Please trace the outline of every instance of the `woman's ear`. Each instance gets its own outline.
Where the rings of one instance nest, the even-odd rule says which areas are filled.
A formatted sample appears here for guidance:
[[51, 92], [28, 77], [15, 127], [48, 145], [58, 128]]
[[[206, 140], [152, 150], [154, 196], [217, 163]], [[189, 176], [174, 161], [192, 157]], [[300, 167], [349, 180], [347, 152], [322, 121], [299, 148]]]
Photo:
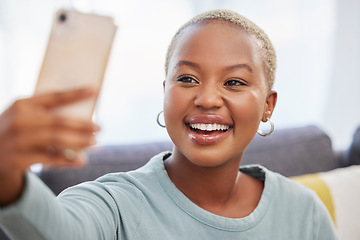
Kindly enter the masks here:
[[163, 90], [165, 93], [165, 84], [166, 80], [164, 80], [163, 83]]
[[276, 105], [277, 99], [277, 92], [273, 90], [270, 90], [267, 95], [266, 100], [266, 102], [262, 119], [263, 122], [267, 122], [267, 119], [271, 118], [273, 112]]

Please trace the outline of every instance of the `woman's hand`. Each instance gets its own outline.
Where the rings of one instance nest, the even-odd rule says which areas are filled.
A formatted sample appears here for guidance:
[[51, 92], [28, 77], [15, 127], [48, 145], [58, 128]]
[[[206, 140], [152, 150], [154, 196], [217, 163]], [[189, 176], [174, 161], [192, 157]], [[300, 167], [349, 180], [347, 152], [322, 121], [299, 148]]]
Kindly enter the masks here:
[[38, 163], [55, 166], [68, 166], [72, 167], [84, 165], [85, 159], [80, 155], [76, 155], [75, 153], [95, 144], [94, 132], [98, 131], [99, 127], [95, 125], [90, 121], [79, 120], [61, 116], [55, 114], [53, 109], [91, 97], [94, 93], [89, 88], [69, 91], [53, 93], [35, 96], [30, 98], [18, 100], [5, 111], [0, 116], [0, 206], [8, 204], [16, 200], [22, 192], [24, 175], [31, 165]]

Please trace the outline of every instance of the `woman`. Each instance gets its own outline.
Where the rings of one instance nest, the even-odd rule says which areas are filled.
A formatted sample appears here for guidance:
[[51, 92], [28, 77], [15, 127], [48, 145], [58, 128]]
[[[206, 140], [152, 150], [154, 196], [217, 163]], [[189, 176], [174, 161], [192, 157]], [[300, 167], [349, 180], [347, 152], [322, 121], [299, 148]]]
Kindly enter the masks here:
[[[80, 156], [70, 161], [62, 149], [78, 150], [94, 144], [93, 132], [98, 130], [97, 126], [75, 120], [60, 118], [51, 114], [52, 108], [91, 96], [91, 91], [81, 90], [44, 95], [18, 101], [1, 116], [1, 145], [0, 202], [4, 207], [0, 213], [0, 222], [13, 237], [33, 239], [336, 239], [334, 228], [327, 211], [315, 194], [293, 182], [260, 166], [248, 166], [239, 168], [246, 147], [256, 134], [260, 121], [267, 122], [273, 113], [278, 94], [272, 90], [276, 65], [274, 49], [265, 33], [253, 23], [234, 12], [223, 10], [215, 10], [198, 15], [185, 24], [174, 37], [169, 47], [165, 65], [166, 77], [164, 84], [164, 113], [166, 128], [174, 144], [174, 151], [162, 153], [154, 157], [143, 167], [135, 171], [109, 174], [93, 182], [85, 183], [66, 190], [57, 198], [34, 176], [26, 172], [30, 164], [41, 162], [46, 164], [74, 166], [84, 164]], [[54, 149], [49, 152], [48, 145]]]

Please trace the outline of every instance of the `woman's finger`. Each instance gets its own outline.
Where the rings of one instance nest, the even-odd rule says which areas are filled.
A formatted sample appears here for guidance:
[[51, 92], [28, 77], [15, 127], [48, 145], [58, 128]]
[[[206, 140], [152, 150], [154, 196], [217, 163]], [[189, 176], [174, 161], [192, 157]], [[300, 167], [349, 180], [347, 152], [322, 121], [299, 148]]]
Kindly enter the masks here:
[[52, 114], [46, 114], [38, 113], [39, 117], [35, 117], [36, 113], [34, 113], [32, 118], [28, 119], [23, 117], [17, 121], [19, 129], [25, 129], [29, 128], [34, 129], [44, 128], [61, 129], [70, 129], [76, 131], [89, 132], [93, 133], [94, 132], [98, 132], [100, 129], [100, 127], [90, 121], [81, 120], [73, 118], [69, 118]]
[[95, 132], [100, 130], [99, 126], [95, 125], [91, 121], [87, 121], [78, 119], [61, 116], [51, 113], [43, 109], [34, 107], [26, 102], [16, 102], [7, 112], [7, 120], [9, 126], [8, 129], [15, 132], [23, 131], [29, 129], [34, 129], [50, 127], [55, 128], [73, 129], [79, 131], [88, 131]]
[[36, 104], [34, 105], [42, 106], [47, 108], [51, 108], [60, 106], [75, 102], [80, 100], [94, 96], [95, 92], [92, 88], [80, 88], [80, 89], [61, 91], [49, 93], [38, 95], [36, 95], [31, 98], [31, 103]]
[[[92, 122], [79, 119], [66, 117], [55, 115], [46, 115], [48, 116], [44, 116], [44, 122], [39, 126], [50, 127], [54, 129], [70, 129], [76, 131], [86, 132], [90, 132], [92, 133], [100, 131], [100, 127]], [[34, 121], [34, 126], [38, 125]]]
[[91, 132], [83, 132], [75, 131], [67, 129], [55, 129], [44, 128], [37, 130], [30, 130], [15, 134], [8, 138], [8, 142], [12, 144], [17, 151], [29, 151], [33, 149], [46, 149], [50, 146], [56, 149], [66, 149], [70, 148], [76, 150], [80, 150], [96, 144], [96, 140], [94, 134]]
[[66, 158], [65, 154], [58, 154], [54, 155], [42, 150], [35, 151], [29, 151], [15, 152], [6, 155], [9, 158], [3, 159], [5, 161], [0, 161], [0, 177], [4, 177], [12, 174], [17, 172], [22, 174], [26, 172], [32, 165], [37, 164], [43, 164], [44, 166], [65, 167], [76, 167], [76, 168], [85, 166], [87, 162], [87, 158], [82, 154], [77, 155], [71, 160]]
[[23, 152], [16, 154], [13, 163], [16, 164], [16, 169], [23, 169], [24, 173], [31, 165], [38, 164], [43, 164], [44, 166], [69, 167], [82, 167], [87, 164], [86, 158], [85, 158], [81, 155], [77, 156], [76, 158], [71, 160], [67, 159], [64, 155], [59, 154], [55, 155], [51, 155], [43, 151], [34, 151], [32, 152]]

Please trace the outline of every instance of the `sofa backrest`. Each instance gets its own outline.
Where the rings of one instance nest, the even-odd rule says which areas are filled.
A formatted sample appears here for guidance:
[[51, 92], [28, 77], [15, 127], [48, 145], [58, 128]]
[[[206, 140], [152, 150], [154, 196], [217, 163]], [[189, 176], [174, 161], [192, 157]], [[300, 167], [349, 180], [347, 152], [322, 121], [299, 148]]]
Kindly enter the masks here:
[[268, 168], [285, 176], [294, 176], [331, 170], [336, 168], [342, 166], [342, 159], [337, 158], [338, 154], [333, 151], [331, 140], [327, 134], [316, 126], [306, 126], [297, 128], [281, 129], [276, 131], [271, 135], [267, 137], [262, 137], [257, 135], [247, 148], [241, 164], [260, 164]]
[[[242, 164], [261, 164], [269, 169], [280, 173], [286, 176], [292, 176], [330, 170], [340, 166], [339, 160], [336, 158], [331, 146], [330, 138], [319, 128], [312, 126], [297, 128], [276, 130], [270, 137], [264, 137], [256, 136], [247, 149], [244, 156]], [[110, 172], [129, 171], [144, 165], [151, 157], [163, 151], [172, 149], [172, 142], [155, 142], [153, 143], [126, 145], [119, 145], [94, 147], [88, 150], [89, 162], [87, 166], [81, 169], [53, 169], [45, 168], [37, 175], [57, 194], [67, 187], [86, 181], [93, 180], [100, 176]]]
[[123, 172], [136, 169], [142, 166], [147, 162], [155, 155], [163, 151], [170, 150], [172, 149], [172, 142], [154, 142], [154, 143], [123, 145], [111, 145], [92, 147], [87, 150], [88, 158], [88, 163], [85, 167], [80, 169], [56, 168], [44, 168], [37, 174], [42, 180], [56, 195], [66, 188], [82, 182], [94, 180], [103, 175], [112, 172]]

